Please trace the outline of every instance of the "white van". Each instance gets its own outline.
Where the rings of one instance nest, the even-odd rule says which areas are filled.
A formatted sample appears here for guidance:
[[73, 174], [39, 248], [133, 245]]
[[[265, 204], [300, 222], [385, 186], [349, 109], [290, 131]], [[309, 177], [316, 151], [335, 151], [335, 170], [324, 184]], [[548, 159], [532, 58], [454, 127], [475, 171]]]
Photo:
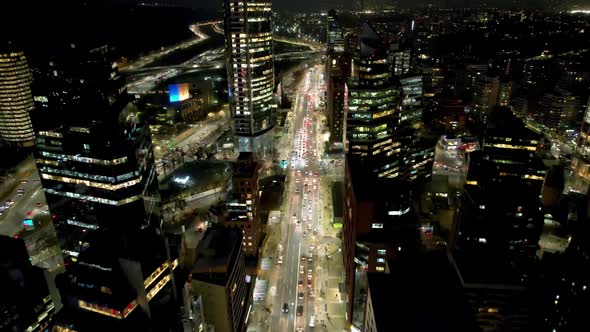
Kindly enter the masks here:
[[309, 327], [314, 327], [315, 325], [315, 316], [311, 316], [309, 324]]

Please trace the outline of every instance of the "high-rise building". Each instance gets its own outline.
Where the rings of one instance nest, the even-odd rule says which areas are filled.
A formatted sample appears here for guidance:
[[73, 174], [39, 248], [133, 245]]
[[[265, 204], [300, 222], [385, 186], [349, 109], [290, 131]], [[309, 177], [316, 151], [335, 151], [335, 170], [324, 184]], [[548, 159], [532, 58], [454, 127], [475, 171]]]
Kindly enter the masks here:
[[509, 105], [512, 92], [512, 82], [506, 82], [502, 81], [496, 77], [491, 77], [485, 76], [479, 78], [476, 82], [473, 92], [473, 101], [475, 110], [481, 114], [487, 116], [494, 106], [507, 106]]
[[401, 109], [400, 123], [405, 124], [414, 125], [422, 121], [422, 113], [423, 109], [422, 105], [423, 83], [423, 76], [421, 75], [400, 78], [401, 87], [403, 91], [402, 110]]
[[276, 122], [276, 105], [273, 94], [274, 86], [274, 68], [273, 39], [271, 25], [271, 1], [246, 0], [238, 2], [224, 0], [224, 6], [225, 14], [224, 19], [226, 51], [230, 106], [235, 134], [238, 139], [239, 150], [243, 152], [257, 152], [259, 157], [265, 158], [272, 153], [272, 131]]
[[34, 89], [36, 104], [33, 120], [37, 138], [36, 161], [47, 200], [61, 243], [62, 250], [66, 256], [74, 258], [88, 246], [87, 238], [95, 230], [115, 228], [122, 230], [135, 230], [159, 224], [160, 218], [159, 196], [149, 127], [140, 118], [128, 100], [124, 79], [117, 71], [116, 65], [106, 46], [90, 50], [82, 50], [74, 45], [63, 55], [37, 63]]
[[406, 74], [410, 71], [411, 61], [411, 50], [408, 49], [404, 50], [395, 50], [390, 53], [390, 58], [392, 70], [392, 74], [397, 76], [401, 76]]
[[344, 144], [345, 126], [345, 117], [348, 98], [348, 88], [346, 82], [349, 76], [350, 58], [344, 54], [330, 54], [326, 66], [326, 102], [328, 126], [330, 130], [330, 142], [337, 148], [343, 148]]
[[362, 323], [364, 301], [360, 300], [359, 290], [364, 288], [365, 278], [359, 277], [368, 272], [379, 272], [383, 273], [387, 271], [387, 259], [392, 258], [403, 252], [413, 252], [420, 247], [419, 233], [417, 219], [410, 202], [409, 186], [406, 182], [396, 179], [377, 179], [368, 177], [367, 172], [362, 160], [347, 157], [345, 168], [343, 232], [343, 256], [346, 288], [348, 292], [348, 298], [347, 311], [349, 319], [354, 324]]
[[259, 194], [258, 179], [259, 165], [255, 159], [254, 153], [250, 152], [242, 152], [238, 157], [234, 170], [232, 181], [232, 195], [229, 197], [226, 205], [227, 209], [227, 215], [222, 222], [222, 226], [232, 228], [237, 227], [243, 230], [243, 247], [246, 255], [251, 256], [257, 256], [262, 233], [258, 211], [258, 207], [260, 199]]
[[[458, 331], [473, 332], [478, 330], [466, 300], [458, 274], [454, 268], [450, 258], [445, 253], [433, 251], [426, 253], [397, 258], [388, 262], [391, 273], [368, 273], [367, 298], [363, 331], [368, 332], [403, 331], [419, 331], [434, 330], [443, 332]], [[429, 271], [437, 271], [437, 278], [432, 278]], [[419, 300], [423, 296], [431, 296], [429, 301]], [[419, 313], [421, 319], [416, 319], [415, 313]]]
[[8, 51], [4, 52], [0, 51], [0, 139], [8, 143], [17, 147], [29, 147], [34, 145], [34, 135], [29, 113], [34, 107], [33, 97], [31, 90], [32, 74], [27, 62], [27, 60], [23, 52], [17, 51]]
[[245, 272], [244, 254], [242, 247], [242, 235], [239, 229], [221, 229], [210, 228], [206, 232], [196, 248], [197, 257], [194, 265], [191, 270], [191, 289], [193, 293], [200, 295], [203, 307], [204, 320], [207, 325], [214, 327], [215, 331], [233, 331], [240, 332], [245, 330], [245, 319], [248, 312], [249, 303], [250, 285]]
[[49, 291], [47, 280], [48, 274], [42, 269], [31, 265], [25, 244], [22, 239], [15, 239], [10, 237], [0, 236], [0, 290], [2, 294], [0, 301], [0, 331], [27, 331], [34, 332], [47, 331], [48, 326], [54, 314], [55, 306]]
[[34, 91], [36, 103], [33, 119], [37, 146], [35, 156], [44, 191], [66, 262], [66, 273], [60, 276], [59, 287], [64, 306], [55, 321], [58, 328], [78, 330], [100, 329], [160, 331], [170, 329], [175, 322], [173, 272], [178, 260], [171, 261], [167, 243], [160, 230], [160, 209], [158, 187], [149, 128], [128, 101], [124, 79], [119, 74], [112, 54], [107, 46], [95, 48], [72, 44], [35, 59]]
[[329, 54], [338, 53], [344, 52], [344, 45], [345, 43], [344, 32], [338, 18], [336, 11], [332, 9], [328, 11], [327, 20], [327, 45]]
[[577, 141], [576, 148], [572, 160], [572, 169], [574, 174], [572, 183], [568, 187], [568, 191], [572, 191], [584, 194], [587, 193], [590, 186], [590, 99], [589, 97], [584, 117]]
[[349, 92], [347, 108], [347, 125], [346, 129], [347, 149], [351, 158], [358, 158], [365, 160], [373, 176], [393, 178], [399, 175], [399, 156], [401, 149], [401, 143], [394, 141], [393, 133], [398, 124], [402, 92], [399, 86], [392, 83], [390, 79], [390, 70], [387, 55], [387, 47], [385, 43], [368, 23], [364, 23], [360, 37], [360, 57], [355, 60], [354, 66], [358, 68], [358, 75], [350, 80], [348, 84]]
[[579, 123], [582, 117], [582, 106], [579, 97], [574, 95], [570, 92], [564, 90], [556, 89], [551, 93], [546, 93], [539, 102], [536, 119], [548, 129], [553, 131], [557, 131], [564, 134], [570, 131], [577, 131], [579, 128]]

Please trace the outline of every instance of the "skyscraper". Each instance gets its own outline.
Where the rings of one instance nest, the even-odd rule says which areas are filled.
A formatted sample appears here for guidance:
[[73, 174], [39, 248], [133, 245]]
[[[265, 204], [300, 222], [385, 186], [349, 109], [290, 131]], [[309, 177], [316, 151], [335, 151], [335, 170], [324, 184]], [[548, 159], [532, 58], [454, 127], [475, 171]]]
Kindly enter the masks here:
[[29, 113], [34, 108], [33, 97], [31, 91], [31, 87], [32, 75], [23, 52], [15, 51], [8, 51], [4, 52], [0, 51], [0, 139], [12, 145], [19, 147], [25, 147], [32, 146], [34, 142], [34, 136]]
[[31, 265], [25, 244], [22, 239], [14, 239], [10, 237], [0, 236], [0, 291], [2, 295], [0, 302], [0, 331], [45, 331], [53, 316], [55, 307], [49, 292], [46, 272], [39, 268]]
[[572, 191], [586, 194], [590, 186], [590, 97], [585, 112], [584, 118], [572, 160], [572, 167], [574, 175], [573, 180], [569, 185], [567, 191]]
[[216, 331], [244, 331], [246, 318], [249, 312], [250, 284], [245, 273], [245, 266], [241, 232], [237, 229], [223, 229], [209, 228], [197, 247], [197, 257], [194, 265], [191, 270], [191, 289], [194, 294], [198, 294], [202, 297], [204, 319], [206, 324], [214, 327]]
[[151, 139], [148, 126], [128, 102], [124, 79], [119, 75], [110, 50], [107, 46], [95, 48], [73, 44], [36, 59], [34, 92], [37, 104], [32, 116], [37, 138], [36, 160], [44, 191], [66, 261], [66, 273], [60, 276], [58, 283], [64, 307], [56, 319], [57, 327], [78, 330], [101, 329], [159, 331], [169, 329], [175, 315], [172, 270], [176, 267], [177, 261], [171, 262], [166, 242], [160, 231], [160, 209]]
[[276, 122], [276, 104], [273, 97], [274, 83], [274, 69], [273, 40], [271, 24], [271, 1], [247, 0], [237, 2], [225, 0], [224, 4], [225, 14], [224, 18], [227, 66], [229, 90], [230, 108], [234, 123], [234, 131], [238, 139], [238, 144], [240, 152], [257, 152], [260, 157], [265, 158], [272, 150], [272, 141], [271, 132]]
[[251, 256], [257, 256], [258, 252], [258, 246], [261, 239], [261, 232], [260, 221], [258, 213], [259, 196], [258, 177], [258, 173], [260, 166], [256, 161], [253, 153], [241, 152], [235, 166], [232, 180], [233, 192], [227, 202], [227, 216], [222, 224], [226, 227], [231, 228], [240, 227], [243, 231], [243, 247], [246, 255]]
[[400, 143], [394, 140], [393, 133], [399, 122], [399, 116], [401, 105], [401, 88], [393, 84], [390, 79], [390, 70], [387, 58], [387, 48], [385, 43], [369, 24], [364, 23], [360, 37], [360, 58], [355, 60], [355, 67], [358, 67], [358, 76], [350, 80], [348, 85], [349, 91], [346, 136], [348, 147], [348, 153], [351, 158], [359, 158], [365, 161], [374, 176], [393, 178], [399, 176], [399, 155], [401, 151]]
[[331, 9], [328, 13], [327, 22], [327, 39], [328, 53], [340, 53], [344, 52], [344, 34], [342, 28], [340, 24], [335, 10]]

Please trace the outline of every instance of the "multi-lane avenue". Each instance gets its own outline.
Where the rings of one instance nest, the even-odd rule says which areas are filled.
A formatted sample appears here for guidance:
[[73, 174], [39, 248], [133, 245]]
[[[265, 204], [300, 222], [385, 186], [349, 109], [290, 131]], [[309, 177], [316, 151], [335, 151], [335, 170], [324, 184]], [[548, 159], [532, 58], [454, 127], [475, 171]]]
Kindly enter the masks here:
[[[262, 261], [271, 262], [270, 273], [261, 275], [268, 283], [269, 289], [264, 298], [255, 305], [256, 315], [249, 325], [249, 331], [308, 331], [312, 329], [327, 329], [325, 298], [328, 287], [328, 275], [326, 271], [326, 252], [337, 250], [340, 243], [331, 230], [326, 213], [326, 206], [323, 202], [325, 189], [321, 186], [320, 168], [323, 152], [321, 129], [324, 125], [320, 121], [321, 97], [323, 93], [323, 79], [320, 67], [316, 65], [306, 69], [306, 74], [295, 90], [294, 106], [290, 115], [291, 129], [287, 137], [289, 144], [281, 146], [280, 155], [289, 159], [281, 221], [269, 231], [276, 233], [269, 236], [278, 238], [278, 244], [269, 250], [263, 250]], [[333, 271], [339, 281], [341, 268], [335, 267]], [[338, 314], [335, 310], [333, 316]]]

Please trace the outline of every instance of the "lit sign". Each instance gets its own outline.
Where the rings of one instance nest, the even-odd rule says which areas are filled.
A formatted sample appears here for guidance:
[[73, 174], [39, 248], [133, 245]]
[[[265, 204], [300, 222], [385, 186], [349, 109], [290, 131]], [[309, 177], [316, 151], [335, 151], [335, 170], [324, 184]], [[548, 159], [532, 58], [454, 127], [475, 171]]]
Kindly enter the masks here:
[[177, 84], [169, 85], [169, 101], [172, 102], [179, 102], [187, 99], [190, 97], [189, 90], [189, 85], [188, 83], [184, 83], [182, 84]]

